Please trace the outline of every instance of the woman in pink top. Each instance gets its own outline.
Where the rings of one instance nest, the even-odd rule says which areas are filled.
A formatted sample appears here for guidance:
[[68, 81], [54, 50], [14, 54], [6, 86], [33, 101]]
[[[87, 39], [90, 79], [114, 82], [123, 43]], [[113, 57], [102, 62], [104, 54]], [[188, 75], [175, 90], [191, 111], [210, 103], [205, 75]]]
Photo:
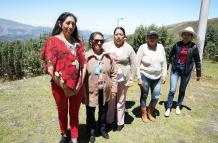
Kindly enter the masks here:
[[135, 75], [136, 67], [135, 69], [136, 62], [135, 57], [136, 55], [132, 47], [126, 42], [125, 41], [125, 37], [126, 37], [124, 28], [120, 27], [116, 27], [114, 31], [114, 40], [104, 44], [104, 49], [111, 54], [112, 57], [116, 63], [117, 67], [117, 75], [118, 89], [116, 98], [109, 101], [107, 119], [107, 123], [111, 125], [114, 122], [115, 112], [117, 109], [117, 131], [121, 131], [124, 126], [125, 110], [125, 106], [126, 98], [128, 87], [132, 85], [133, 83], [133, 79]]

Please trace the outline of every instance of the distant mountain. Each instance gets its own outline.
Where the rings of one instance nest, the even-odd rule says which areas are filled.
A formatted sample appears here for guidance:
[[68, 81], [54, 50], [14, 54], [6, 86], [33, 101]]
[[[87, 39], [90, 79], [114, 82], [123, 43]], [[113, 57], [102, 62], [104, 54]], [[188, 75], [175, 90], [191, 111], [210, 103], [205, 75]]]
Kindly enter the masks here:
[[[5, 40], [26, 40], [32, 38], [36, 38], [40, 36], [40, 34], [45, 33], [50, 33], [52, 30], [52, 28], [48, 27], [38, 27], [24, 24], [14, 21], [0, 18], [0, 41]], [[92, 32], [87, 30], [80, 30], [79, 33], [80, 37], [85, 40], [88, 40], [89, 37]], [[105, 35], [105, 38], [110, 38], [113, 36], [111, 35]]]
[[[90, 34], [91, 36], [92, 31], [86, 30], [79, 30], [80, 39], [81, 38], [87, 41], [88, 41]], [[104, 38], [106, 40], [112, 39], [113, 36], [108, 34], [104, 34], [103, 32]]]
[[0, 40], [24, 40], [32, 38], [36, 38], [37, 37], [42, 33], [47, 33], [51, 31], [51, 28], [47, 27], [36, 27], [24, 24], [10, 20], [2, 19], [0, 19]]
[[[170, 25], [167, 26], [168, 32], [174, 34], [176, 33], [178, 35], [179, 32], [183, 29], [189, 26], [193, 27], [195, 31], [196, 32], [197, 32], [198, 22], [199, 21], [186, 21], [188, 22], [183, 22]], [[211, 25], [216, 26], [218, 26], [218, 18], [211, 18], [213, 19], [209, 19], [208, 22], [207, 26]]]
[[[3, 40], [26, 40], [32, 38], [36, 38], [40, 36], [40, 34], [45, 33], [50, 33], [52, 30], [52, 28], [48, 27], [38, 27], [24, 24], [14, 21], [0, 18], [0, 41]], [[186, 21], [188, 22], [183, 22], [170, 25], [168, 25], [166, 26], [169, 32], [173, 34], [175, 34], [175, 32], [178, 36], [178, 32], [188, 26], [192, 26], [197, 33], [197, 31], [198, 21]], [[81, 38], [87, 41], [92, 31], [86, 30], [79, 30], [79, 34]], [[218, 18], [208, 19], [208, 25], [214, 25], [218, 26]], [[111, 39], [113, 35], [109, 35], [105, 34], [104, 33], [105, 39]]]

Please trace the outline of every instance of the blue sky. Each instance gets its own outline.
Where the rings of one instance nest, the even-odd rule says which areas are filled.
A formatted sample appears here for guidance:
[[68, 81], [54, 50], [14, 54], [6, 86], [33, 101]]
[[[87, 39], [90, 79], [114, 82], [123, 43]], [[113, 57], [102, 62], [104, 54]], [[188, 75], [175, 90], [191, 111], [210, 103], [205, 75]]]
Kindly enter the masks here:
[[[0, 9], [0, 18], [8, 19], [35, 26], [46, 26], [53, 27], [55, 22], [57, 18], [62, 12], [67, 11], [74, 13], [78, 19], [78, 25], [79, 29], [84, 30], [98, 31], [102, 32], [106, 34], [112, 34], [114, 29], [117, 25], [117, 18], [124, 18], [118, 23], [125, 28], [127, 34], [133, 33], [136, 27], [140, 25], [146, 25], [155, 24], [159, 26], [172, 24], [180, 22], [194, 20], [198, 20], [199, 16], [200, 8], [201, 4], [201, 0], [104, 0], [106, 1], [100, 0], [1, 0]], [[211, 0], [209, 15], [209, 18], [213, 18], [218, 17], [218, 0]]]

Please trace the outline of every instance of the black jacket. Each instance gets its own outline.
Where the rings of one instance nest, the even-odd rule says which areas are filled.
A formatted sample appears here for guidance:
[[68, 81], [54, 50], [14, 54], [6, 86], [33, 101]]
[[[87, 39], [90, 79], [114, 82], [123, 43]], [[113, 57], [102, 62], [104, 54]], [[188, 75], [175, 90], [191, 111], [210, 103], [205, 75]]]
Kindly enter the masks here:
[[[188, 47], [187, 60], [185, 64], [186, 64], [185, 68], [185, 72], [188, 73], [190, 73], [192, 71], [194, 63], [195, 63], [196, 69], [197, 78], [198, 77], [202, 76], [201, 75], [201, 64], [198, 48], [195, 43], [191, 42], [190, 43]], [[168, 60], [168, 64], [172, 63], [172, 68], [175, 69], [176, 69], [176, 65], [180, 57], [180, 53], [183, 46], [183, 42], [181, 41], [180, 41], [176, 43], [173, 47], [170, 53]]]

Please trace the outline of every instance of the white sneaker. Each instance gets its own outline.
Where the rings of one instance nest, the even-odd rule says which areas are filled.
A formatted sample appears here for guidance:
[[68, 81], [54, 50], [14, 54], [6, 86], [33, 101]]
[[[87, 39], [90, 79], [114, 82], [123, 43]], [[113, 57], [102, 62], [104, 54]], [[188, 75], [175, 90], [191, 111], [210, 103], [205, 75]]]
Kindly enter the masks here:
[[72, 137], [71, 142], [68, 143], [77, 143], [77, 138], [73, 138]]
[[166, 117], [169, 117], [171, 111], [169, 107], [164, 114]]
[[180, 107], [178, 105], [176, 108], [176, 113], [178, 116], [181, 112]]

